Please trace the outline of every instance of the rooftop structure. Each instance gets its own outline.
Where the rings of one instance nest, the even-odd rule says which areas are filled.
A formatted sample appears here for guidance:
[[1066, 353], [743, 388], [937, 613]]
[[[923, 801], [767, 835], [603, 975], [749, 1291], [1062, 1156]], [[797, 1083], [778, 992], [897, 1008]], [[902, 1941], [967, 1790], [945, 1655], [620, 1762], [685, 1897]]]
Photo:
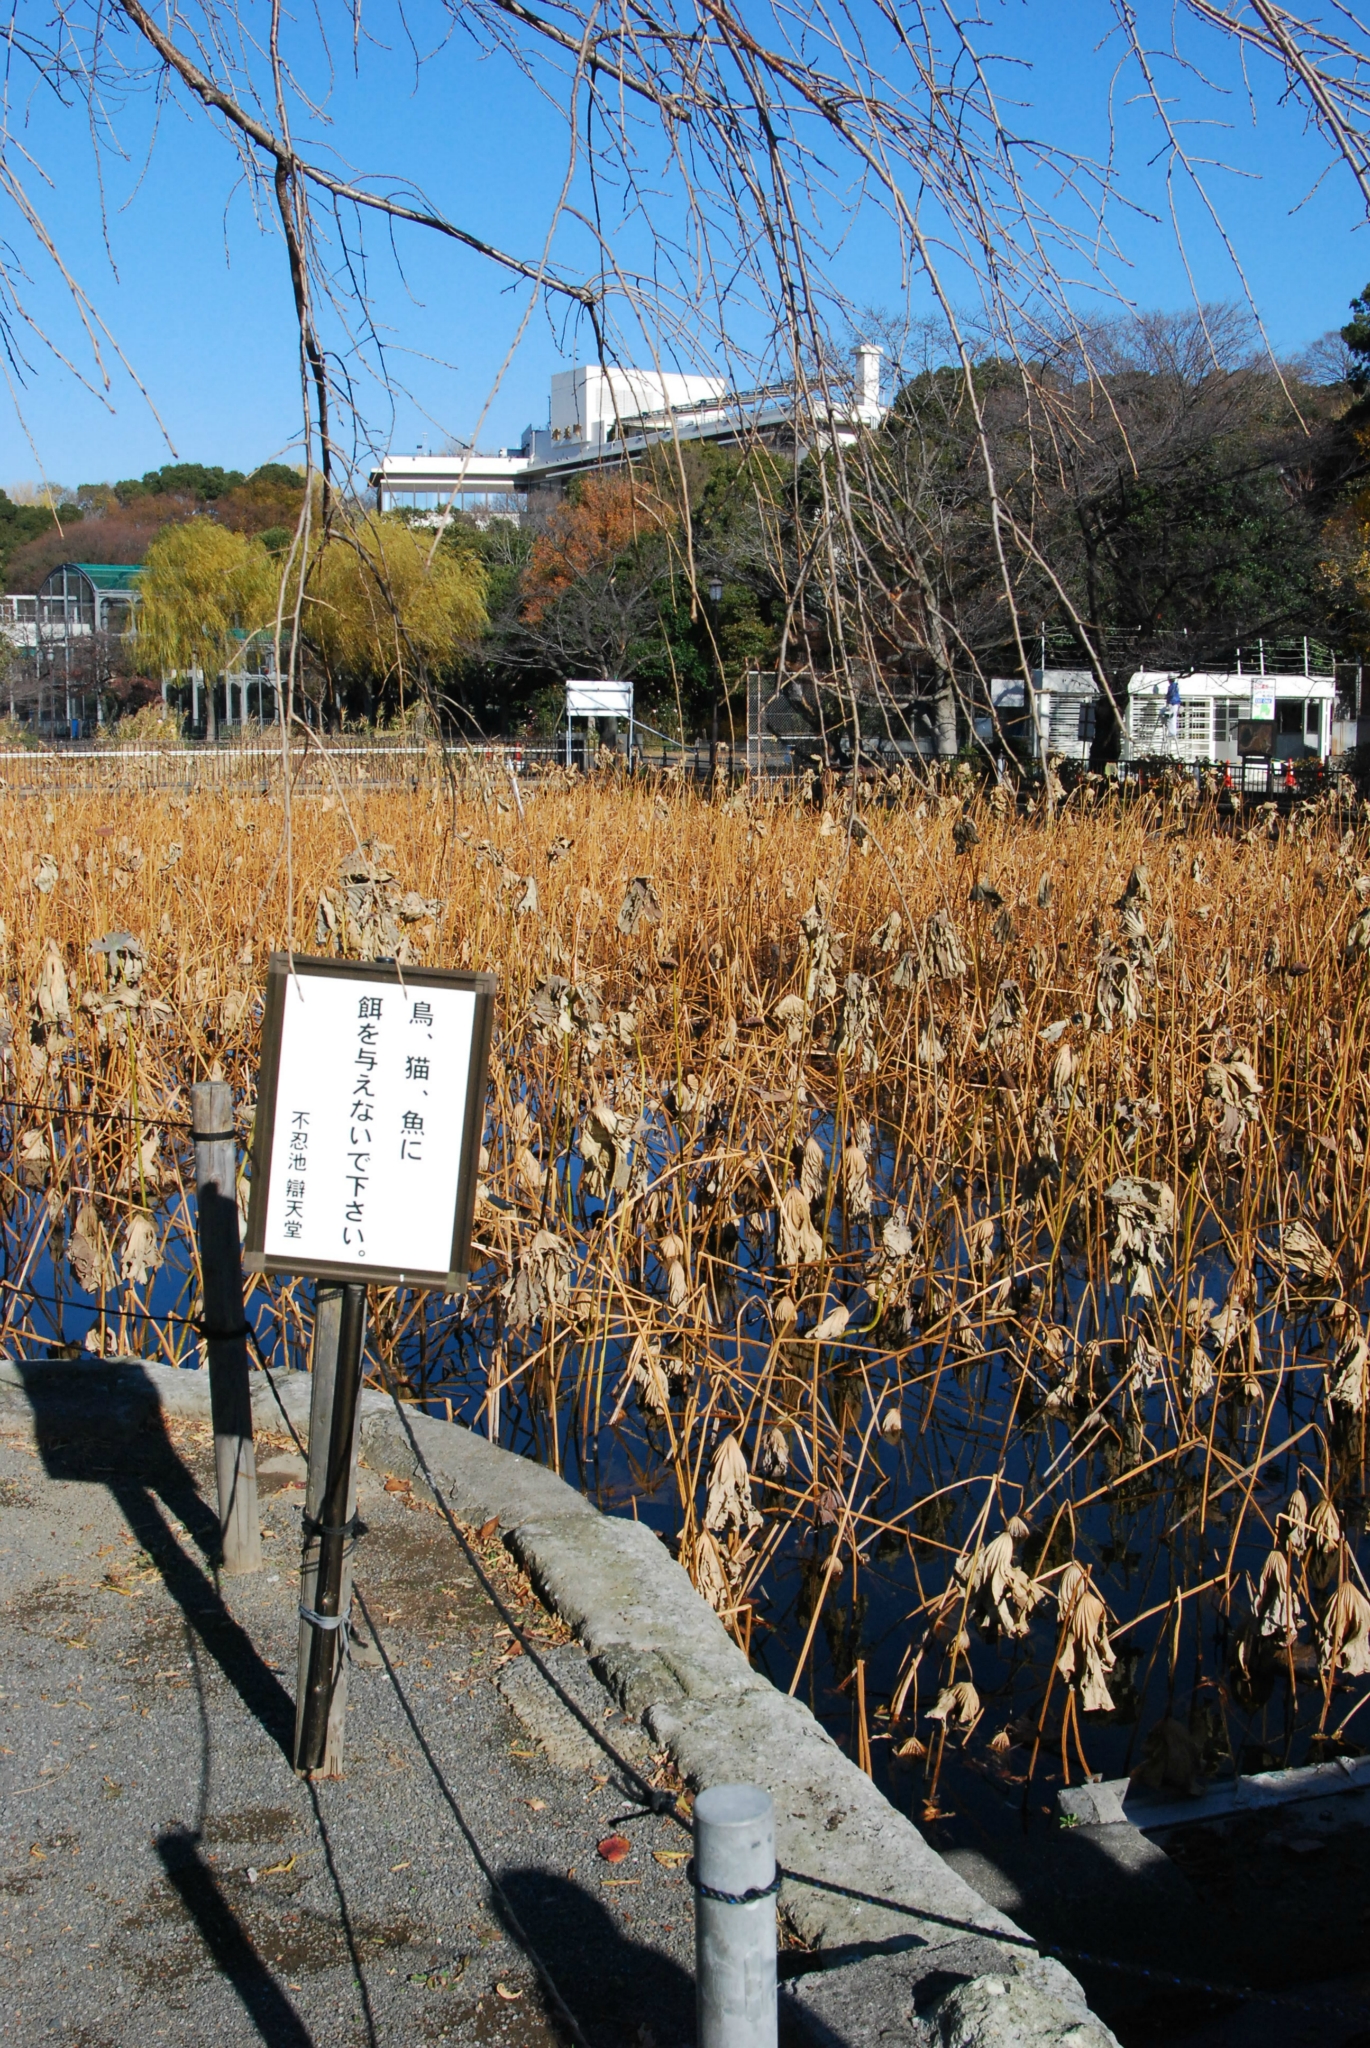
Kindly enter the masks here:
[[587, 365], [552, 375], [548, 427], [526, 429], [519, 449], [488, 452], [460, 448], [443, 454], [387, 455], [369, 477], [382, 511], [401, 505], [433, 510], [448, 502], [514, 500], [534, 489], [554, 485], [588, 469], [627, 461], [662, 443], [699, 441], [729, 443], [760, 441], [801, 451], [818, 442], [842, 445], [885, 418], [879, 396], [881, 350], [867, 343], [856, 350], [857, 368], [855, 394], [811, 391], [801, 396], [790, 383], [744, 391], [730, 390], [722, 377]]
[[130, 628], [138, 596], [137, 580], [141, 573], [141, 565], [68, 562], [57, 565], [44, 577], [35, 593], [8, 595], [0, 599], [0, 632], [20, 649], [36, 649], [41, 638], [48, 642], [69, 635], [123, 633]]

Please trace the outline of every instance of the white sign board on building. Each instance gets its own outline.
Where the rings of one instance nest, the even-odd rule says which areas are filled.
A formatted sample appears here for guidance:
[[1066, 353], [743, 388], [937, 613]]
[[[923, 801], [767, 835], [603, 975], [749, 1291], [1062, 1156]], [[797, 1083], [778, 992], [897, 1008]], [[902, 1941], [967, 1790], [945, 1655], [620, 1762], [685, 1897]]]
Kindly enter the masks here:
[[632, 681], [597, 679], [586, 681], [567, 681], [567, 712], [569, 716], [632, 718], [634, 687]]
[[466, 1284], [495, 992], [494, 976], [280, 955], [271, 959], [266, 998], [245, 1265], [249, 1270], [458, 1290]]

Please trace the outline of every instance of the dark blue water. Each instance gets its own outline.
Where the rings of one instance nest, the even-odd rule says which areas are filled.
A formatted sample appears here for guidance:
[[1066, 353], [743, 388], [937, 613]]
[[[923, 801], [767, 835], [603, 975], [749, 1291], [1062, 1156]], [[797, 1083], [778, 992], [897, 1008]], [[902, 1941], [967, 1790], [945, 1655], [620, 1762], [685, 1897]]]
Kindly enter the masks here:
[[[1323, 1396], [1328, 1335], [1315, 1302], [1290, 1301], [1266, 1256], [1252, 1274], [1261, 1352], [1258, 1390], [1232, 1374], [1185, 1417], [1181, 1365], [1159, 1328], [1090, 1270], [1084, 1250], [1051, 1257], [1047, 1232], [1020, 1223], [1014, 1255], [995, 1266], [1009, 1297], [989, 1319], [954, 1216], [988, 1213], [988, 1189], [910, 1183], [876, 1135], [871, 1175], [877, 1198], [869, 1222], [832, 1208], [833, 1255], [826, 1298], [806, 1303], [796, 1337], [840, 1300], [851, 1318], [842, 1339], [823, 1348], [815, 1390], [813, 1343], [797, 1346], [788, 1474], [753, 1486], [768, 1527], [798, 1507], [797, 1518], [752, 1595], [748, 1632], [752, 1659], [782, 1688], [790, 1685], [820, 1589], [823, 1606], [798, 1689], [841, 1742], [858, 1746], [858, 1666], [875, 1774], [902, 1804], [926, 1800], [942, 1739], [925, 1715], [947, 1677], [973, 1674], [984, 1714], [975, 1732], [947, 1738], [936, 1789], [942, 1811], [1010, 1803], [1025, 1780], [1031, 1741], [991, 1751], [991, 1733], [1044, 1729], [1034, 1783], [1060, 1782], [1064, 1686], [1048, 1680], [1058, 1641], [1054, 1600], [1043, 1601], [1022, 1638], [973, 1639], [956, 1663], [927, 1622], [965, 1544], [1023, 1518], [1019, 1563], [1047, 1573], [1074, 1557], [1088, 1567], [1113, 1619], [1112, 1713], [1083, 1716], [1067, 1767], [1118, 1775], [1138, 1761], [1140, 1737], [1164, 1713], [1196, 1729], [1212, 1771], [1304, 1760], [1326, 1702], [1312, 1668], [1243, 1686], [1233, 1675], [1234, 1642], [1281, 1512], [1297, 1483], [1312, 1503], [1329, 1487], [1354, 1543], [1364, 1530], [1364, 1441], [1357, 1429], [1331, 1428]], [[372, 1336], [429, 1411], [487, 1431], [489, 1362], [505, 1347], [498, 1439], [515, 1452], [553, 1464], [608, 1512], [634, 1513], [674, 1544], [683, 1518], [668, 1429], [627, 1398], [613, 1423], [627, 1340], [570, 1325], [530, 1374], [544, 1332], [508, 1330], [500, 1270], [484, 1267], [463, 1301], [403, 1291], [382, 1301]], [[109, 1172], [90, 1152], [91, 1125], [73, 1117], [60, 1206], [9, 1178], [0, 1256], [10, 1353], [105, 1349], [198, 1364], [191, 1203], [163, 1191], [151, 1196], [162, 1263], [147, 1287], [81, 1285], [72, 1264], [72, 1234], [92, 1179]], [[678, 1435], [688, 1400], [708, 1408], [701, 1479], [717, 1441], [739, 1426], [755, 1471], [757, 1392], [773, 1356], [769, 1302], [790, 1284], [776, 1266], [774, 1214], [759, 1232], [716, 1186], [716, 1143], [659, 1112], [640, 1129], [652, 1181], [674, 1174], [687, 1191], [692, 1246], [712, 1253], [712, 1328], [706, 1346], [688, 1337], [690, 1372], [673, 1380], [672, 1429]], [[892, 1315], [879, 1324], [867, 1277], [872, 1247], [896, 1199], [942, 1228], [935, 1266], [914, 1279], [912, 1329]], [[1093, 1353], [1092, 1399], [1053, 1411], [1037, 1364], [1025, 1371], [1025, 1328], [1034, 1321], [1033, 1281], [1052, 1289], [1043, 1314], [1072, 1330], [1077, 1361]], [[310, 1335], [310, 1286], [269, 1280], [253, 1285], [247, 1308], [262, 1358], [283, 1372], [305, 1369]], [[615, 1206], [586, 1196], [575, 1151], [559, 1158], [547, 1219], [583, 1258]], [[944, 1313], [925, 1338], [917, 1310], [931, 1287], [970, 1307], [977, 1351], [967, 1360], [949, 1347]], [[1222, 1303], [1231, 1273], [1215, 1221], [1192, 1254], [1191, 1287]], [[1128, 1379], [1129, 1345], [1140, 1328], [1166, 1354], [1155, 1376]], [[0, 1111], [0, 1157], [12, 1177], [18, 1137], [35, 1119]], [[892, 1740], [887, 1706], [920, 1646], [915, 1686]], [[641, 1285], [665, 1305], [668, 1277], [651, 1244], [642, 1252]], [[193, 1182], [188, 1134], [168, 1129], [161, 1155]], [[1335, 1728], [1367, 1689], [1343, 1678], [1326, 1721]], [[856, 1511], [855, 1532], [829, 1570], [847, 1492]], [[100, 1219], [118, 1260], [123, 1206], [103, 1205]], [[817, 1401], [821, 1449], [816, 1485], [805, 1440]], [[891, 1758], [910, 1734], [929, 1745], [927, 1760]], [[902, 1430], [888, 1441], [873, 1424], [897, 1403]], [[669, 1369], [675, 1323], [663, 1306], [658, 1319]], [[814, 1117], [813, 1132], [829, 1153], [832, 1125]], [[576, 1270], [572, 1284], [593, 1288], [594, 1272]]]

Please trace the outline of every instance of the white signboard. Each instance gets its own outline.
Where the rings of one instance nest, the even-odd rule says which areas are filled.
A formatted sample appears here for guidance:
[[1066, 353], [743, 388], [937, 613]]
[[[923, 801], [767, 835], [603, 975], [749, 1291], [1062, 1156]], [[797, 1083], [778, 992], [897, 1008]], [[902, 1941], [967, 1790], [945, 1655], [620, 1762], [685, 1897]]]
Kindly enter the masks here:
[[1274, 681], [1258, 678], [1252, 681], [1251, 718], [1255, 721], [1272, 721], [1275, 717], [1276, 694]]
[[598, 679], [587, 681], [567, 681], [567, 716], [613, 717], [632, 718], [634, 684], [630, 681]]
[[272, 958], [267, 994], [245, 1265], [252, 1270], [452, 1288], [465, 1283], [481, 1130], [494, 988], [494, 977], [305, 958]]

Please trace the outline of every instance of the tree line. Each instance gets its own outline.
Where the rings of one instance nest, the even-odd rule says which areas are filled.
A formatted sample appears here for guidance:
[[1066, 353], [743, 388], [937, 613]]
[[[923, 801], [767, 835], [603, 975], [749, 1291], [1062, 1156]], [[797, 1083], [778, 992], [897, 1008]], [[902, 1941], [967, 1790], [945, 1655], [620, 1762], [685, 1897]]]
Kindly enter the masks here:
[[306, 508], [304, 476], [277, 463], [248, 474], [182, 463], [110, 486], [84, 486], [55, 510], [0, 501], [0, 544], [10, 589], [30, 588], [61, 559], [143, 562], [139, 634], [125, 657], [151, 676], [222, 673], [247, 635], [282, 632], [299, 651], [301, 686], [324, 722], [389, 720], [422, 702], [464, 734], [549, 730], [568, 676], [631, 676], [645, 716], [679, 737], [741, 729], [743, 677], [754, 668], [798, 679], [837, 723], [878, 713], [937, 752], [957, 751], [993, 677], [1039, 663], [1093, 669], [1106, 706], [1121, 703], [1133, 668], [1227, 666], [1238, 650], [1306, 634], [1355, 660], [1370, 632], [1370, 286], [1339, 335], [1298, 363], [1274, 363], [1230, 307], [1078, 325], [1028, 361], [993, 353], [952, 368], [936, 331], [884, 337], [895, 389], [883, 425], [846, 446], [662, 444], [633, 466], [585, 473], [562, 494], [534, 493], [518, 517], [383, 515], [341, 498]]

